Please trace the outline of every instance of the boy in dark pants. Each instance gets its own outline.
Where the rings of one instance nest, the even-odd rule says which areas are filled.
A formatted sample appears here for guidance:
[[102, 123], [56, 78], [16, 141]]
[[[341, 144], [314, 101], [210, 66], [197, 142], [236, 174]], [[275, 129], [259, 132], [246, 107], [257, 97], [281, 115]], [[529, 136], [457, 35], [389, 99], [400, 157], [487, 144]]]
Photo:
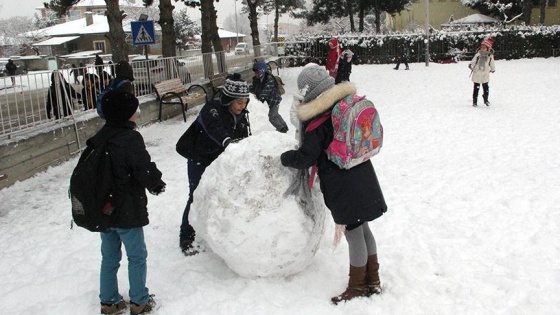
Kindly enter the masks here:
[[277, 89], [275, 79], [268, 71], [266, 63], [262, 61], [257, 61], [252, 70], [255, 72], [250, 90], [256, 97], [259, 101], [268, 103], [269, 109], [269, 113], [268, 115], [270, 123], [275, 127], [277, 131], [284, 133], [288, 132], [288, 127], [286, 123], [278, 112], [280, 103], [282, 98]]
[[147, 267], [147, 252], [144, 236], [143, 227], [150, 223], [148, 219], [146, 188], [152, 195], [157, 195], [165, 191], [165, 184], [161, 178], [162, 174], [158, 169], [147, 151], [142, 137], [139, 132], [134, 130], [136, 126], [135, 122], [137, 118], [138, 101], [132, 94], [117, 90], [111, 90], [105, 95], [102, 102], [103, 111], [105, 115], [106, 122], [102, 129], [87, 142], [93, 144], [107, 141], [111, 159], [112, 171], [115, 182], [114, 205], [117, 216], [111, 228], [100, 233], [101, 241], [100, 300], [102, 314], [122, 314], [128, 306], [119, 292], [117, 275], [122, 255], [123, 244], [128, 258], [128, 268], [130, 307], [130, 314], [142, 314], [147, 313], [154, 309], [156, 304], [146, 285]]
[[208, 101], [201, 110], [198, 117], [181, 137], [176, 146], [177, 152], [188, 160], [189, 198], [183, 213], [180, 231], [180, 247], [184, 254], [188, 256], [197, 254], [198, 250], [193, 244], [195, 237], [195, 230], [190, 224], [188, 218], [194, 192], [198, 185], [206, 168], [220, 155], [231, 142], [238, 141], [250, 135], [247, 106], [249, 99], [249, 92], [247, 83], [242, 80], [240, 74], [236, 73], [226, 78], [221, 97], [219, 101], [215, 100]]
[[402, 47], [402, 50], [400, 56], [398, 56], [397, 61], [396, 67], [393, 69], [397, 70], [399, 69], [400, 63], [404, 63], [405, 67], [406, 66], [405, 70], [409, 70], [408, 61], [410, 55], [410, 51], [408, 47], [406, 45]]

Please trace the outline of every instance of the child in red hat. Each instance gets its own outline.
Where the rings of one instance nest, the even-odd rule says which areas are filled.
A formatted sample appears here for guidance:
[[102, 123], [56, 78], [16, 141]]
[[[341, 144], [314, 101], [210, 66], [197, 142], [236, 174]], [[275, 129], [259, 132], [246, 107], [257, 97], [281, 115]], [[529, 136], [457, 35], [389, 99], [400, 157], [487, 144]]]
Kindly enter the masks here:
[[495, 39], [489, 38], [485, 38], [482, 42], [480, 48], [471, 61], [468, 68], [471, 69], [472, 80], [474, 84], [473, 91], [473, 106], [477, 107], [477, 100], [480, 88], [482, 84], [484, 104], [490, 107], [489, 96], [489, 74], [495, 72], [494, 51], [492, 47]]

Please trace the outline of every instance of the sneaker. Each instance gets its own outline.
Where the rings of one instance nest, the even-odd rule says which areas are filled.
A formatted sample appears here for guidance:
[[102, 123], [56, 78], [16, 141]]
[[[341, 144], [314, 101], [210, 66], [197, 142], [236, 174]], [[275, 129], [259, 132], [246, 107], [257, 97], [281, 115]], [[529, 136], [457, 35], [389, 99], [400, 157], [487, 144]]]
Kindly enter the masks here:
[[489, 101], [485, 101], [485, 105], [488, 106], [490, 106], [491, 105]]
[[395, 68], [392, 69], [397, 70], [399, 69], [395, 67]]
[[116, 304], [107, 304], [101, 303], [101, 314], [106, 314], [113, 315], [122, 314], [126, 311], [127, 307], [126, 302], [122, 300]]
[[156, 308], [157, 304], [154, 299], [153, 300], [154, 295], [150, 295], [148, 302], [139, 305], [135, 303], [131, 302], [130, 307], [130, 313], [133, 315], [143, 314], [147, 314]]

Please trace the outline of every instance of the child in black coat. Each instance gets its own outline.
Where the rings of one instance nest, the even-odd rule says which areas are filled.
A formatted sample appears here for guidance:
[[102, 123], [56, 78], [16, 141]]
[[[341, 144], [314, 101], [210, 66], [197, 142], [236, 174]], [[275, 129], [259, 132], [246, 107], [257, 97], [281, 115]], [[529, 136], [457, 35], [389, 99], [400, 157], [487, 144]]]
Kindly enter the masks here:
[[350, 81], [350, 79], [349, 79], [352, 69], [352, 63], [353, 63], [355, 59], [355, 55], [354, 54], [351, 50], [347, 49], [343, 51], [339, 60], [338, 71], [335, 81], [335, 85], [336, 84], [346, 81]]
[[121, 314], [127, 309], [127, 304], [119, 292], [117, 275], [122, 255], [122, 247], [126, 250], [128, 261], [129, 294], [130, 302], [129, 306], [131, 314], [141, 314], [146, 313], [154, 309], [156, 304], [146, 285], [147, 265], [147, 251], [144, 235], [143, 227], [149, 224], [146, 189], [152, 194], [157, 195], [165, 191], [166, 184], [161, 179], [162, 175], [146, 149], [143, 137], [139, 132], [135, 130], [139, 103], [134, 95], [120, 90], [111, 90], [106, 93], [102, 102], [102, 106], [106, 121], [104, 125], [96, 135], [87, 141], [92, 144], [104, 142], [108, 142], [115, 188], [113, 196], [116, 218], [110, 229], [100, 233], [101, 239], [100, 300], [102, 314]]

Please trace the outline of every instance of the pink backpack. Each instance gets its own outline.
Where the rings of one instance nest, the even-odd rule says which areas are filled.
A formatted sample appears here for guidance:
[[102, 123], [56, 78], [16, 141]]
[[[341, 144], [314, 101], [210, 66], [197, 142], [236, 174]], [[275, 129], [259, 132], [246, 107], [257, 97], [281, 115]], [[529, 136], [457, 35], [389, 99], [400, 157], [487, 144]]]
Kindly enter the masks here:
[[[378, 112], [373, 103], [365, 98], [365, 96], [349, 95], [335, 104], [331, 114], [330, 114], [334, 129], [334, 135], [333, 140], [325, 151], [329, 159], [336, 164], [342, 169], [349, 169], [368, 160], [379, 152], [382, 146], [383, 140], [383, 131]], [[322, 116], [317, 118], [306, 128], [306, 132], [313, 130], [328, 118], [328, 112]]]

